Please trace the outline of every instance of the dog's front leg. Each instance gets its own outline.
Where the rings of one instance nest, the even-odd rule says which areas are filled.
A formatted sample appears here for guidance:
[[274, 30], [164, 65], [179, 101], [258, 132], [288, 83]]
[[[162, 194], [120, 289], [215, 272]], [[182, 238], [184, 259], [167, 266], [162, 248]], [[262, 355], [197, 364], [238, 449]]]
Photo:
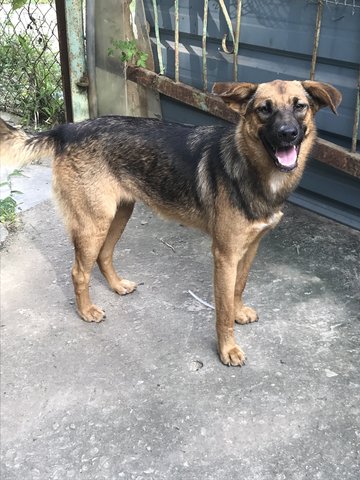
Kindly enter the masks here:
[[248, 237], [253, 238], [239, 263], [237, 269], [237, 277], [235, 287], [234, 303], [235, 321], [240, 324], [252, 323], [258, 320], [258, 316], [255, 310], [243, 304], [243, 292], [245, 288], [249, 272], [259, 246], [261, 240], [266, 233], [277, 225], [281, 219], [283, 215], [282, 211], [278, 211], [265, 220], [253, 223]]
[[250, 268], [256, 254], [261, 238], [260, 236], [254, 240], [243, 257], [238, 264], [237, 269], [237, 275], [235, 287], [234, 304], [234, 317], [236, 322], [240, 324], [252, 323], [258, 320], [257, 312], [243, 303], [243, 292], [245, 288]]
[[240, 366], [245, 363], [245, 355], [235, 341], [234, 334], [234, 321], [235, 317], [234, 310], [234, 296], [237, 273], [237, 266], [239, 262], [239, 253], [222, 248], [214, 242], [212, 249], [214, 260], [214, 291], [216, 310], [216, 326], [218, 342], [218, 349], [221, 361], [227, 365]]

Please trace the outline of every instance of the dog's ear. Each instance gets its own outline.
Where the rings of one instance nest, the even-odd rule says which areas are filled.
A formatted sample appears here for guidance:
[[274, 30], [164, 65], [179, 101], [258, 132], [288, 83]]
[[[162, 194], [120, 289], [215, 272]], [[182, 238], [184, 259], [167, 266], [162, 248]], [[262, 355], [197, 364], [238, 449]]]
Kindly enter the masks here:
[[212, 89], [212, 93], [220, 96], [225, 103], [232, 109], [241, 114], [245, 113], [246, 106], [251, 97], [255, 94], [255, 93], [259, 84], [243, 82], [242, 83], [232, 82], [227, 82], [223, 83], [219, 82], [214, 84]]
[[341, 93], [337, 89], [330, 85], [325, 83], [313, 81], [302, 81], [302, 85], [305, 90], [311, 98], [313, 102], [315, 108], [315, 112], [322, 108], [327, 107], [331, 108], [333, 113], [337, 114], [337, 108], [341, 102], [342, 98]]

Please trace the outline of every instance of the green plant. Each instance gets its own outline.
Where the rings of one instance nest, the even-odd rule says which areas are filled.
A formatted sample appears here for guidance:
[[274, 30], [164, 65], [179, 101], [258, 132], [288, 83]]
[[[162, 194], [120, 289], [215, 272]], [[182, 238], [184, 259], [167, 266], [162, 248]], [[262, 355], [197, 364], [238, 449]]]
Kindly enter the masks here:
[[11, 196], [7, 196], [6, 198], [0, 200], [0, 222], [3, 223], [12, 224], [15, 222], [16, 216], [16, 208], [17, 204], [16, 200], [12, 197]]
[[[13, 0], [10, 2], [12, 6], [12, 9], [18, 9], [24, 6], [30, 0]], [[36, 4], [48, 4], [52, 1], [50, 0], [36, 0]]]
[[15, 170], [7, 176], [7, 180], [1, 183], [0, 182], [0, 187], [7, 186], [10, 190], [10, 194], [6, 197], [4, 199], [0, 199], [0, 222], [7, 225], [10, 228], [14, 226], [17, 217], [16, 213], [17, 201], [13, 197], [14, 194], [22, 194], [22, 192], [12, 189], [12, 178], [18, 176], [24, 176], [21, 170]]
[[25, 5], [25, 4], [27, 0], [13, 0], [11, 1], [12, 7], [13, 9], [17, 9], [20, 8]]
[[31, 23], [22, 34], [15, 33], [15, 28], [9, 17], [0, 31], [0, 108], [21, 116], [24, 126], [34, 122], [36, 128], [41, 125], [46, 126], [64, 122], [64, 108], [61, 84], [61, 75], [60, 66], [54, 53], [49, 48], [50, 42], [49, 38], [41, 32], [41, 28], [37, 24], [35, 19], [31, 17]]
[[142, 67], [146, 68], [146, 63], [148, 56], [148, 54], [138, 49], [135, 40], [112, 40], [111, 45], [113, 46], [108, 49], [108, 56], [115, 56], [116, 50], [119, 55], [120, 60], [125, 63], [130, 63]]

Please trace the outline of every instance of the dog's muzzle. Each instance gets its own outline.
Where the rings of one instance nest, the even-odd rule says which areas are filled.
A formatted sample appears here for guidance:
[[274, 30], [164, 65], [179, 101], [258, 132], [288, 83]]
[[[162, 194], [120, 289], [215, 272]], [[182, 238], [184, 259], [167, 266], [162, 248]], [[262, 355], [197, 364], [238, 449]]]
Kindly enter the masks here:
[[296, 127], [290, 126], [283, 126], [278, 129], [276, 140], [276, 144], [274, 144], [268, 140], [264, 132], [260, 131], [259, 136], [266, 150], [276, 166], [280, 171], [287, 172], [294, 170], [297, 166], [297, 161], [301, 145], [302, 137]]

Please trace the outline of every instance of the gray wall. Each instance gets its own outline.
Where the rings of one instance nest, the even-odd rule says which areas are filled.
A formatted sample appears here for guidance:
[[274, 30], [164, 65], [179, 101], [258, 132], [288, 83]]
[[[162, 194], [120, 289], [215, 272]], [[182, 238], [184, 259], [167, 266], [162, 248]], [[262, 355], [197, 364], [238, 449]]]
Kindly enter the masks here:
[[[316, 14], [316, 3], [305, 0], [275, 0], [269, 1], [243, 0], [238, 66], [238, 81], [266, 82], [275, 79], [309, 79]], [[333, 84], [343, 93], [343, 101], [339, 109], [339, 116], [335, 117], [329, 109], [318, 112], [317, 121], [320, 136], [346, 147], [350, 147], [355, 111], [356, 88], [360, 56], [360, 1], [356, 1], [358, 8], [325, 3], [324, 8], [315, 79]], [[297, 194], [293, 197], [293, 201], [343, 222], [360, 228], [360, 182], [325, 165], [311, 161]], [[201, 35], [202, 31], [203, 1], [180, 0], [180, 81], [202, 89]], [[217, 0], [209, 0], [207, 48], [208, 81], [210, 90], [213, 82], [233, 80], [232, 56], [223, 52], [221, 46], [222, 36], [229, 31]], [[165, 75], [174, 78], [174, 0], [157, 0]], [[162, 97], [163, 119], [193, 124], [216, 123], [221, 121], [164, 97]], [[156, 59], [154, 25], [154, 14], [151, 0], [144, 0], [145, 8]], [[228, 0], [226, 4], [231, 18], [236, 19], [236, 1]]]

